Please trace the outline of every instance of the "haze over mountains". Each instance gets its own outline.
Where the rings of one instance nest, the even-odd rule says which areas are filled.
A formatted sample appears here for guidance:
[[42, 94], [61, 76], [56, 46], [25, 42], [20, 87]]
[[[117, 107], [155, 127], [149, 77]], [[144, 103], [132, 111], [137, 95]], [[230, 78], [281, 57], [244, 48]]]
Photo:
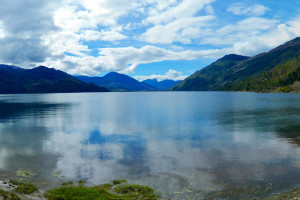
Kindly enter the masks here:
[[177, 81], [171, 80], [167, 79], [169, 80], [158, 81], [157, 79], [149, 79], [142, 81], [142, 82], [152, 86], [158, 89], [159, 90], [166, 90], [174, 86], [182, 81], [182, 80]]
[[118, 72], [111, 72], [102, 77], [95, 77], [81, 76], [77, 76], [75, 77], [82, 81], [88, 83], [93, 83], [99, 86], [105, 87], [112, 91], [154, 91], [158, 89], [144, 83], [142, 83], [126, 75], [117, 73]]
[[165, 80], [159, 82], [155, 79], [150, 79], [140, 82], [129, 76], [122, 74], [120, 74], [115, 72], [111, 72], [102, 77], [77, 76], [75, 77], [82, 81], [88, 83], [93, 83], [99, 86], [108, 88], [109, 90], [114, 91], [148, 91], [167, 90], [182, 81]]

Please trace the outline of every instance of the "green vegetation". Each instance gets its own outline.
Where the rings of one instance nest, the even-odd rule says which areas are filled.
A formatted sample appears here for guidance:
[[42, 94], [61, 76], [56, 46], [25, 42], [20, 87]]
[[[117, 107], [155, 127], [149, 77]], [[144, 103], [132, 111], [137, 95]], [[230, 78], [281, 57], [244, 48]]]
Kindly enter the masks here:
[[231, 54], [232, 55], [227, 55], [208, 66], [198, 71], [180, 83], [170, 89], [170, 90], [189, 91], [211, 91], [218, 90], [222, 87], [223, 87], [224, 80], [228, 74], [232, 73], [233, 71], [233, 67], [242, 61], [248, 59], [249, 57]]
[[123, 183], [127, 183], [127, 180], [122, 179], [120, 180], [114, 180], [112, 181], [113, 185], [118, 185]]
[[64, 182], [60, 185], [64, 186], [68, 186], [73, 185], [73, 181], [66, 181], [68, 182]]
[[9, 66], [5, 65], [0, 65], [0, 93], [56, 93], [79, 92], [105, 92], [109, 91], [105, 88], [97, 86], [91, 83], [85, 83], [64, 72], [58, 70], [52, 69], [42, 66], [31, 69], [26, 70], [21, 68], [15, 69]]
[[19, 169], [16, 173], [17, 176], [24, 177], [28, 177], [32, 176], [32, 173], [26, 170], [23, 170]]
[[112, 184], [108, 183], [102, 185], [91, 187], [83, 186], [84, 183], [77, 186], [72, 185], [71, 182], [65, 182], [69, 184], [62, 184], [62, 187], [49, 190], [45, 192], [44, 196], [50, 200], [67, 200], [71, 199], [82, 200], [110, 200], [114, 199], [123, 200], [130, 199], [151, 200], [155, 200], [159, 198], [159, 195], [155, 194], [152, 188], [147, 186], [133, 185], [126, 184], [122, 185], [122, 184], [128, 182], [125, 180], [113, 180]]
[[113, 186], [112, 184], [106, 183], [107, 184], [98, 185], [100, 186], [95, 186], [95, 188], [98, 188], [106, 190], [111, 190]]
[[36, 186], [31, 183], [26, 183], [15, 180], [11, 180], [10, 183], [14, 185], [17, 185], [17, 189], [16, 187], [15, 191], [22, 194], [30, 194], [35, 192], [39, 189]]
[[153, 189], [147, 186], [133, 185], [121, 185], [116, 187], [115, 186], [114, 191], [117, 193], [122, 194], [124, 195], [124, 199], [155, 199], [159, 198], [159, 195], [155, 194], [154, 193]]
[[300, 92], [299, 88], [300, 74], [300, 55], [297, 59], [295, 58], [291, 60], [286, 62], [285, 64], [279, 65], [275, 67], [271, 70], [263, 72], [258, 76], [254, 77], [250, 77], [242, 81], [235, 84], [232, 88], [235, 90], [240, 90], [260, 92]]
[[[235, 55], [227, 55], [208, 66], [198, 71], [177, 85], [169, 90], [198, 91], [266, 91], [276, 91], [281, 92], [300, 91], [299, 74], [299, 67], [295, 70], [296, 63], [299, 63], [300, 47], [300, 36], [268, 52], [260, 54], [251, 58]], [[273, 84], [269, 88], [269, 83]]]
[[67, 200], [71, 199], [82, 200], [95, 200], [100, 199], [98, 200], [120, 199], [118, 195], [114, 195], [103, 189], [94, 187], [71, 186], [70, 186], [67, 186], [58, 188], [50, 190], [49, 190], [43, 195], [50, 200]]
[[20, 200], [20, 197], [12, 193], [5, 191], [1, 189], [0, 190], [0, 197], [2, 197], [2, 199], [7, 200]]
[[76, 76], [76, 78], [84, 82], [88, 83], [92, 83], [99, 86], [107, 88], [111, 91], [119, 92], [130, 91], [153, 91], [157, 90], [156, 88], [146, 84], [142, 82], [140, 82], [131, 77], [124, 74], [120, 74], [115, 72], [111, 72], [102, 77], [96, 77], [80, 76]]

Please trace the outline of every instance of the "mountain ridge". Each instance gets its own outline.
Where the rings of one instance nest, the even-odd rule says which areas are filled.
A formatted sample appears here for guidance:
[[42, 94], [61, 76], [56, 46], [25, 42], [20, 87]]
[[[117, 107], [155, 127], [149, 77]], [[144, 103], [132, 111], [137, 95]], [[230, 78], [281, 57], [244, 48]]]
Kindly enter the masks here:
[[159, 90], [163, 90], [161, 91], [167, 90], [172, 87], [181, 82], [182, 80], [175, 81], [173, 80], [168, 79], [161, 81], [156, 80], [158, 79], [147, 79], [143, 81], [142, 82], [154, 87], [158, 89]]
[[287, 42], [267, 52], [262, 53], [255, 56], [251, 57], [240, 56], [241, 60], [235, 59], [228, 60], [228, 58], [234, 58], [229, 55], [235, 55], [233, 54], [227, 55], [221, 58], [204, 68], [195, 72], [195, 73], [187, 78], [182, 82], [171, 88], [170, 90], [178, 91], [182, 90], [189, 91], [224, 91], [222, 90], [231, 91], [241, 91], [242, 89], [237, 86], [239, 82], [243, 81], [249, 77], [257, 77], [263, 72], [271, 70], [275, 67], [283, 64], [292, 59], [297, 58], [300, 54], [300, 37], [299, 37]]
[[122, 74], [115, 72], [111, 72], [102, 77], [98, 77], [80, 76], [76, 76], [76, 78], [87, 83], [90, 82], [95, 84], [99, 86], [105, 87], [111, 90], [112, 91], [153, 91], [157, 90], [157, 89], [147, 84], [138, 81], [124, 74]]
[[48, 68], [44, 66], [40, 66], [35, 68], [29, 69], [25, 69], [15, 66], [1, 64], [0, 67], [0, 93], [4, 94], [19, 93], [60, 93], [83, 92], [105, 92], [109, 91], [105, 88], [97, 86], [93, 84], [89, 84], [82, 82], [70, 75], [62, 71], [51, 68]]

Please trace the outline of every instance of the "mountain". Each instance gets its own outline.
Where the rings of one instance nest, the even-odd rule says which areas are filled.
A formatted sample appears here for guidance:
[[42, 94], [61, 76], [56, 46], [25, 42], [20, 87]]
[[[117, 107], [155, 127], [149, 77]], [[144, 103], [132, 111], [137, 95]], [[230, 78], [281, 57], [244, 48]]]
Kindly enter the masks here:
[[108, 88], [112, 91], [153, 91], [158, 89], [144, 83], [142, 83], [126, 75], [117, 73], [115, 72], [111, 72], [102, 77], [96, 77], [80, 76], [76, 76], [76, 78], [84, 82], [89, 83], [93, 83], [99, 86]]
[[253, 78], [258, 77], [264, 72], [271, 70], [277, 66], [282, 65], [293, 59], [298, 57], [300, 54], [300, 37], [299, 37], [265, 53], [260, 54], [250, 58], [248, 57], [231, 54], [223, 57], [210, 65], [198, 71], [186, 79], [182, 82], [170, 89], [173, 90], [182, 90], [215, 91], [219, 90], [238, 91], [244, 90], [242, 82], [244, 82], [247, 78], [251, 77]]
[[278, 65], [271, 70], [263, 72], [258, 76], [253, 77], [253, 76], [249, 77], [244, 80], [237, 83], [232, 86], [233, 89], [246, 90], [244, 91], [267, 92], [300, 92], [300, 55], [299, 57], [290, 60], [284, 64]]
[[176, 85], [181, 82], [181, 80], [179, 81], [169, 80], [157, 81], [157, 79], [149, 79], [142, 81], [142, 82], [154, 87], [160, 90], [166, 90]]
[[171, 90], [188, 91], [208, 91], [219, 90], [222, 85], [224, 81], [224, 77], [232, 72], [232, 68], [239, 63], [244, 60], [249, 59], [249, 57], [232, 54], [228, 55], [227, 55], [208, 66], [198, 71], [175, 86], [171, 88]]
[[25, 69], [12, 65], [10, 65], [0, 64], [0, 70], [11, 71], [19, 70], [23, 70]]
[[70, 75], [64, 72], [50, 68], [45, 67], [41, 66], [31, 69], [25, 69], [14, 66], [8, 65], [0, 65], [0, 93], [4, 94], [11, 93], [58, 93], [81, 92], [104, 92], [109, 91], [105, 88], [97, 86], [93, 84], [89, 84], [82, 82]]

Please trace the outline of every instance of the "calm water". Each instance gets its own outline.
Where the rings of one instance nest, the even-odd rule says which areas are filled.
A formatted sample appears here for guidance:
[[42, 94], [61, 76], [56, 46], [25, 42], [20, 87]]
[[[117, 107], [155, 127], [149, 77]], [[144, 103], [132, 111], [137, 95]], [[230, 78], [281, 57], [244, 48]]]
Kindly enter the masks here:
[[64, 94], [6, 95], [0, 95], [0, 178], [17, 178], [17, 170], [29, 170], [33, 177], [26, 178], [44, 188], [48, 188], [67, 180], [87, 180], [90, 185], [105, 183], [114, 179], [125, 178], [131, 183], [146, 184], [153, 187], [164, 196], [172, 199], [249, 198], [256, 196], [261, 197], [300, 185], [300, 94], [264, 94], [242, 93], [204, 92], [150, 92], [146, 93], [98, 93]]

